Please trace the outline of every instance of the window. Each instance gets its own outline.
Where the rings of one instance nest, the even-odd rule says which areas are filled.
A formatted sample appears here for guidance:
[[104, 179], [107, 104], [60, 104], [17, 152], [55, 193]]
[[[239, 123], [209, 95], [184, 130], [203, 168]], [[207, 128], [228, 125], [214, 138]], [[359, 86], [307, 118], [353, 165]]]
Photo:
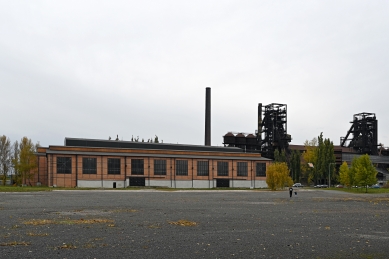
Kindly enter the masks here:
[[97, 174], [97, 159], [95, 158], [91, 158], [85, 157], [87, 158], [83, 158], [83, 174]]
[[131, 159], [131, 174], [134, 175], [144, 175], [144, 160], [142, 159]]
[[166, 160], [154, 160], [154, 175], [166, 175]]
[[71, 157], [57, 157], [57, 173], [60, 174], [71, 174]]
[[209, 165], [208, 161], [197, 161], [197, 175], [200, 176], [208, 176], [209, 174]]
[[176, 175], [179, 175], [184, 176], [188, 175], [188, 161], [186, 160], [176, 160]]
[[217, 164], [217, 175], [220, 176], [228, 176], [228, 162], [226, 162], [218, 161]]
[[237, 176], [248, 176], [248, 166], [247, 162], [237, 162]]
[[256, 176], [266, 176], [266, 163], [256, 163]]
[[120, 159], [118, 158], [108, 158], [108, 174], [120, 174], [121, 172], [120, 163]]

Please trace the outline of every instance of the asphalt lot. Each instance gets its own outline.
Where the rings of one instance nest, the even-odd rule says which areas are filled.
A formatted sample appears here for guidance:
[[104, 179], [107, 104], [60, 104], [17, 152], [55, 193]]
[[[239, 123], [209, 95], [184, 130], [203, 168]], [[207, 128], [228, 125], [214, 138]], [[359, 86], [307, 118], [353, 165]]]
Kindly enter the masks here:
[[312, 190], [301, 190], [290, 199], [287, 191], [272, 192], [268, 191], [128, 191], [112, 190], [90, 191], [61, 191], [30, 193], [0, 193], [0, 258], [255, 258], [389, 258], [389, 194], [355, 194], [326, 190]]

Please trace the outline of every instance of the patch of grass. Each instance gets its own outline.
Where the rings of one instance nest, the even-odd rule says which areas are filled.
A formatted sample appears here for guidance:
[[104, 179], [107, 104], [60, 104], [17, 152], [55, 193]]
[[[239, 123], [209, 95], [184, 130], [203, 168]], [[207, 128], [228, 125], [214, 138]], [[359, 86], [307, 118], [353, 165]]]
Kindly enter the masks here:
[[[325, 188], [319, 190], [333, 190], [346, 192], [351, 193], [357, 193], [359, 194], [366, 193], [366, 188]], [[385, 193], [389, 193], [389, 188], [368, 188], [367, 190], [367, 194], [374, 194]]]
[[[166, 191], [170, 192], [179, 191], [186, 190], [184, 191], [197, 190], [202, 190], [207, 191], [211, 190], [213, 191], [222, 190], [220, 191], [229, 190], [234, 190], [255, 191], [267, 191], [270, 189], [264, 188], [258, 188], [254, 189], [246, 188], [240, 188], [228, 187], [224, 188], [220, 187], [216, 188], [174, 188], [159, 186], [154, 187], [147, 186], [135, 187], [131, 186], [124, 188], [89, 188], [71, 187], [67, 188], [63, 187], [33, 186], [0, 186], [0, 192], [40, 192], [44, 191], [67, 190], [108, 190], [112, 191], [113, 190], [117, 191], [124, 190], [151, 190]], [[389, 189], [388, 190], [389, 193]]]
[[125, 188], [113, 189], [116, 190], [154, 190], [171, 192], [180, 191], [192, 191], [190, 190], [196, 191], [200, 191], [198, 190], [205, 191], [215, 191], [219, 190], [223, 191], [228, 190], [233, 190], [254, 191], [268, 191], [271, 189], [265, 188], [254, 188], [256, 189], [247, 188], [241, 187], [243, 188], [233, 187], [225, 187], [205, 188], [174, 188], [162, 186], [142, 186], [138, 187], [130, 186]]
[[41, 236], [39, 237], [45, 236], [49, 236], [49, 234], [47, 233], [41, 233], [29, 232], [25, 234], [28, 236]]
[[319, 202], [331, 200], [333, 201], [348, 202], [367, 202], [372, 203], [375, 205], [381, 203], [389, 203], [389, 197], [373, 197], [369, 196], [361, 197], [360, 196], [356, 197], [350, 196], [352, 197], [338, 198], [314, 198], [315, 202]]
[[21, 241], [21, 242], [16, 241], [12, 241], [14, 242], [0, 243], [0, 246], [28, 246], [31, 244], [28, 242]]
[[51, 191], [52, 189], [53, 188], [45, 187], [33, 187], [27, 186], [23, 187], [17, 186], [0, 186], [0, 192], [36, 192], [47, 191]]
[[197, 224], [197, 223], [193, 221], [183, 220], [180, 220], [176, 221], [169, 221], [168, 223], [172, 225], [185, 226], [196, 226]]
[[108, 219], [71, 219], [59, 220], [39, 219], [33, 219], [25, 221], [24, 220], [23, 224], [28, 225], [33, 225], [35, 226], [40, 225], [59, 224], [71, 225], [80, 224], [95, 224], [108, 223], [112, 223], [115, 221]]
[[87, 243], [82, 246], [84, 248], [96, 248], [96, 245], [91, 243]]
[[121, 213], [130, 212], [131, 213], [136, 212], [139, 210], [131, 209], [117, 209], [112, 211], [115, 213]]
[[71, 188], [59, 187], [37, 186], [0, 186], [0, 192], [41, 192], [57, 190], [97, 190], [102, 188], [83, 188], [75, 187]]
[[64, 244], [56, 248], [61, 249], [75, 249], [78, 248], [74, 245], [70, 243], [68, 244], [64, 243]]
[[153, 229], [157, 229], [161, 228], [161, 227], [159, 223], [155, 224], [151, 224], [147, 226], [148, 228]]

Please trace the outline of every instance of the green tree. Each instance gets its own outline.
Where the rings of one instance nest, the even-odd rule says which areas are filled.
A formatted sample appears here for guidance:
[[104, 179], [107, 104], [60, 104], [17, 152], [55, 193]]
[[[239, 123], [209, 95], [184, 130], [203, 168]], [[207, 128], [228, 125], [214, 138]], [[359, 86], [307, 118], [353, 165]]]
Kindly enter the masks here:
[[287, 156], [285, 150], [286, 149], [282, 149], [280, 153], [278, 149], [277, 148], [274, 152], [274, 161], [277, 162], [281, 163], [284, 162], [286, 163], [287, 161]]
[[4, 135], [0, 137], [0, 170], [1, 178], [3, 181], [3, 186], [4, 184], [5, 186], [8, 175], [10, 169], [12, 165], [11, 145], [10, 139]]
[[[17, 166], [18, 162], [19, 164], [19, 160], [20, 148], [19, 143], [17, 140], [13, 143], [12, 148], [12, 156], [13, 174], [14, 178], [13, 180], [16, 180], [16, 178], [19, 174], [19, 173]], [[12, 179], [12, 177], [10, 178]]]
[[371, 162], [370, 157], [366, 154], [365, 154], [356, 159], [356, 162], [354, 166], [353, 170], [355, 170], [355, 179], [356, 183], [360, 186], [364, 186], [366, 188], [366, 192], [367, 192], [367, 188], [368, 186], [376, 183], [377, 181], [376, 176], [377, 172], [375, 168]]
[[334, 153], [334, 146], [332, 141], [329, 140], [331, 139], [325, 139], [324, 142], [324, 149], [325, 153], [324, 164], [326, 167], [324, 171], [327, 173], [324, 175], [329, 177], [325, 177], [323, 178], [327, 178], [328, 183], [330, 184], [330, 178], [333, 179], [337, 178], [336, 177], [335, 170], [336, 172], [336, 162], [335, 164], [336, 159]]
[[36, 172], [37, 164], [37, 159], [35, 154], [37, 145], [36, 147], [31, 140], [24, 136], [19, 144], [18, 151], [14, 150], [14, 153], [18, 153], [17, 156], [14, 156], [13, 162], [15, 169], [16, 184], [20, 184], [25, 183], [33, 178]]
[[318, 146], [315, 150], [316, 154], [316, 160], [314, 163], [314, 180], [315, 184], [317, 184], [319, 180], [323, 179], [325, 167], [324, 162], [324, 158], [325, 154], [324, 147], [323, 133], [321, 133], [318, 137]]
[[267, 167], [266, 174], [266, 182], [268, 186], [271, 190], [275, 190], [284, 188], [286, 186], [290, 186], [294, 183], [289, 175], [289, 170], [287, 164], [283, 162], [282, 163], [276, 162]]
[[351, 187], [352, 179], [350, 179], [350, 172], [347, 162], [344, 161], [340, 167], [339, 170], [339, 182], [344, 185], [348, 187]]
[[355, 178], [357, 165], [358, 163], [358, 158], [356, 157], [354, 157], [351, 163], [351, 165], [348, 172], [349, 183], [350, 187], [355, 186], [353, 185], [358, 185]]
[[[323, 133], [321, 133], [318, 137], [318, 146], [315, 150], [316, 155], [315, 156], [316, 160], [314, 163], [314, 179], [316, 184], [318, 183], [317, 182], [327, 178], [329, 183], [328, 175], [334, 175], [333, 170], [334, 172], [334, 167], [330, 167], [330, 165], [335, 163], [335, 159], [333, 143], [330, 139], [324, 139], [323, 137]], [[330, 172], [327, 171], [330, 170]]]
[[302, 167], [303, 175], [307, 180], [309, 184], [312, 180], [316, 184], [324, 179], [327, 179], [329, 183], [328, 177], [334, 178], [336, 177], [334, 173], [335, 166], [329, 166], [335, 163], [334, 146], [332, 141], [323, 138], [323, 132], [318, 137], [304, 143], [306, 151], [302, 155], [304, 161]]
[[301, 166], [301, 155], [300, 151], [296, 150], [292, 150], [290, 156], [290, 167], [289, 167], [291, 171], [292, 177], [295, 183], [296, 182], [300, 182]]

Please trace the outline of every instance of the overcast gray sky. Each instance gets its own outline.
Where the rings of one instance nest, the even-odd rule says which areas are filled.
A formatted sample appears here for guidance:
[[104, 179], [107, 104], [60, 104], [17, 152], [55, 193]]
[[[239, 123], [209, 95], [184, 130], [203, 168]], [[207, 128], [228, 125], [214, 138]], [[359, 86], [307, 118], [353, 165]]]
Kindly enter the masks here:
[[292, 135], [292, 144], [300, 144], [323, 133], [325, 138], [329, 138], [339, 145], [339, 138], [346, 135], [354, 114], [364, 112], [376, 113], [379, 126], [379, 141], [389, 147], [389, 120], [388, 97], [389, 75], [389, 1], [244, 1], [214, 1], [210, 0], [184, 1], [173, 0], [159, 1], [10, 1], [0, 0], [0, 127], [0, 135], [6, 135], [13, 141], [26, 136], [44, 146], [62, 145], [65, 137], [108, 139], [118, 134], [120, 139], [130, 140], [132, 135], [147, 139], [158, 135], [165, 143], [204, 144], [205, 87], [212, 87], [212, 145], [222, 145], [222, 136], [229, 131], [254, 132], [257, 126], [257, 104], [283, 103], [288, 105], [288, 133]]

